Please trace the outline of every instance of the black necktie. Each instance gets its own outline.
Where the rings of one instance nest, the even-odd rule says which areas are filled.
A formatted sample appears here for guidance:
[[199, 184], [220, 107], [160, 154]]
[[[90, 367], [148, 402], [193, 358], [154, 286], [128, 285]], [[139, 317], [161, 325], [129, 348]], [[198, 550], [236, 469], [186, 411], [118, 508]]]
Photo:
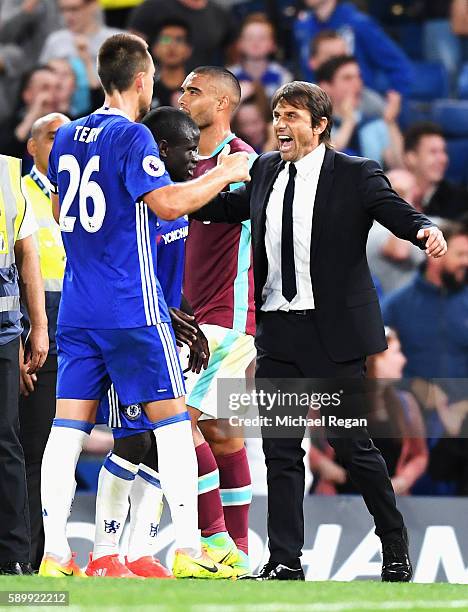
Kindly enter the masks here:
[[289, 167], [289, 178], [284, 195], [283, 201], [282, 222], [281, 249], [281, 265], [282, 287], [282, 294], [288, 302], [291, 302], [297, 293], [295, 269], [294, 252], [293, 219], [293, 205], [295, 186], [295, 178], [297, 170], [294, 164], [290, 162]]

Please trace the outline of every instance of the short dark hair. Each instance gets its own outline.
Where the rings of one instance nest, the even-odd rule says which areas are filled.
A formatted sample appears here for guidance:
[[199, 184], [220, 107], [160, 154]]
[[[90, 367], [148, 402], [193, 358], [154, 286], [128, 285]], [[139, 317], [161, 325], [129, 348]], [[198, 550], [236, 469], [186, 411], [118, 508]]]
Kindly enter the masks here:
[[157, 28], [152, 39], [151, 46], [155, 44], [160, 36], [163, 30], [168, 27], [178, 27], [184, 30], [186, 34], [187, 43], [191, 45], [192, 39], [192, 30], [188, 22], [182, 19], [174, 17], [175, 18], [168, 18], [158, 24]]
[[332, 40], [343, 39], [343, 36], [338, 32], [334, 30], [329, 29], [321, 31], [315, 36], [311, 39], [310, 44], [310, 56], [315, 56], [318, 52], [320, 44], [325, 41]]
[[283, 100], [288, 103], [297, 108], [302, 108], [310, 111], [312, 126], [317, 128], [323, 116], [328, 120], [326, 129], [320, 135], [320, 142], [324, 142], [328, 147], [330, 145], [332, 122], [332, 105], [329, 95], [321, 88], [315, 84], [303, 81], [294, 81], [284, 85], [277, 90], [273, 96], [271, 106], [272, 111]]
[[328, 83], [332, 82], [338, 70], [345, 66], [349, 64], [358, 64], [357, 60], [354, 56], [350, 55], [339, 55], [331, 58], [322, 64], [317, 70], [315, 74], [315, 78], [318, 83], [322, 82], [326, 82]]
[[157, 143], [164, 140], [173, 146], [178, 144], [191, 132], [199, 133], [199, 128], [192, 118], [184, 112], [173, 107], [167, 106], [163, 106], [149, 112], [141, 122], [148, 127], [152, 133]]
[[425, 136], [436, 135], [443, 138], [444, 134], [442, 129], [438, 124], [427, 121], [422, 121], [420, 122], [416, 122], [407, 129], [404, 134], [404, 148], [405, 152], [410, 151], [415, 151], [418, 147], [422, 138]]
[[233, 95], [232, 103], [233, 107], [237, 107], [241, 98], [241, 89], [239, 81], [233, 73], [224, 67], [214, 66], [200, 66], [192, 70], [194, 74], [206, 75], [215, 79], [221, 79], [227, 84]]
[[114, 91], [122, 92], [127, 90], [131, 85], [136, 75], [140, 72], [144, 72], [148, 70], [150, 60], [148, 56], [147, 43], [141, 38], [135, 35], [128, 33], [120, 33], [109, 37], [104, 42], [99, 49], [97, 65], [98, 65], [98, 74], [105, 92], [110, 93]]
[[55, 75], [56, 74], [50, 66], [46, 65], [40, 65], [31, 69], [24, 74], [21, 80], [20, 91], [22, 92], [28, 88], [33, 78], [37, 73], [42, 72], [48, 72]]
[[456, 221], [447, 219], [441, 219], [437, 221], [437, 226], [442, 232], [447, 243], [453, 238], [460, 236], [464, 236], [468, 237], [468, 225], [467, 223], [468, 219], [465, 217], [461, 219]]

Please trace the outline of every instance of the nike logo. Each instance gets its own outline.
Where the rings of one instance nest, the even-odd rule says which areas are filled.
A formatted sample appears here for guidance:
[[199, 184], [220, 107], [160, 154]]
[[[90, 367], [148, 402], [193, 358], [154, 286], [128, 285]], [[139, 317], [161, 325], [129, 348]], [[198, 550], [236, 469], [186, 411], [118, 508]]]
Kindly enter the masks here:
[[226, 555], [218, 562], [221, 564], [223, 564], [226, 559], [228, 558], [231, 553], [231, 551], [228, 551]]
[[211, 566], [207, 566], [194, 560], [193, 562], [197, 565], [205, 569], [211, 573], [217, 573], [218, 571], [216, 565]]
[[73, 571], [67, 572], [64, 571], [59, 569], [58, 571], [65, 576], [69, 577], [73, 575]]

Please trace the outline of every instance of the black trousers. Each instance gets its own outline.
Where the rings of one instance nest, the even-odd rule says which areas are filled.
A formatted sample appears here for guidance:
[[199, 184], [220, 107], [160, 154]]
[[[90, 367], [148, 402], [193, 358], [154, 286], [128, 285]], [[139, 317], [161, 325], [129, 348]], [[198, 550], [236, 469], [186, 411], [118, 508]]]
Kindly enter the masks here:
[[[313, 312], [303, 315], [279, 312], [260, 313], [257, 322], [257, 367], [256, 371], [257, 387], [264, 384], [264, 379], [328, 379], [331, 388], [334, 380], [359, 382], [364, 376], [365, 360], [361, 359], [343, 363], [336, 363], [331, 360], [322, 344]], [[268, 499], [268, 529], [270, 560], [297, 566], [304, 542], [303, 496], [304, 492], [304, 452], [301, 445], [305, 427], [298, 427], [292, 435], [292, 429], [277, 431], [267, 428], [262, 429], [264, 455], [267, 469]], [[395, 497], [384, 459], [373, 443], [365, 427], [345, 431], [341, 428], [326, 428], [328, 439], [335, 451], [337, 460], [346, 468], [353, 483], [362, 495], [369, 511], [374, 519], [377, 535], [385, 540], [400, 535], [404, 525], [402, 517], [396, 506]], [[308, 405], [301, 409], [303, 415], [307, 415]], [[286, 382], [285, 392], [291, 391]]]
[[0, 345], [0, 521], [0, 564], [11, 561], [15, 561], [28, 563], [30, 559], [30, 530], [24, 456], [19, 437], [18, 401], [19, 393], [19, 338], [4, 345]]
[[20, 438], [24, 453], [28, 493], [31, 530], [31, 562], [33, 569], [38, 569], [43, 555], [44, 541], [41, 496], [41, 464], [44, 451], [55, 415], [56, 401], [57, 358], [53, 355], [47, 357], [43, 367], [37, 374], [37, 381], [34, 392], [27, 397], [21, 396], [19, 404], [20, 432]]

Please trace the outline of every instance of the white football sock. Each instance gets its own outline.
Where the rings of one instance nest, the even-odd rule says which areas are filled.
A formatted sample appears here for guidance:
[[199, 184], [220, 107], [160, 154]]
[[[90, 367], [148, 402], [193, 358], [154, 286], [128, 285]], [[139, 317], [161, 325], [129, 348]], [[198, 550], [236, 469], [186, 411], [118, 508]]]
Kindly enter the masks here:
[[130, 493], [130, 532], [127, 558], [131, 562], [145, 556], [154, 556], [156, 549], [156, 538], [163, 507], [163, 495], [159, 478], [159, 474], [144, 464], [140, 464], [139, 469], [132, 486]]
[[45, 540], [44, 553], [52, 554], [65, 564], [71, 558], [71, 552], [66, 535], [66, 527], [76, 486], [75, 477], [76, 464], [81, 453], [84, 442], [92, 428], [92, 424], [82, 421], [66, 419], [54, 419], [42, 460], [41, 473], [41, 494]]
[[157, 441], [159, 474], [163, 492], [168, 502], [175, 530], [176, 542], [176, 547], [185, 550], [193, 556], [201, 555], [200, 538], [200, 532], [198, 528], [198, 469], [196, 455], [192, 435], [190, 419], [188, 411], [158, 422], [154, 433]]
[[100, 471], [98, 485], [98, 489], [96, 501], [96, 519], [93, 561], [107, 555], [119, 554], [119, 543], [129, 510], [129, 495], [138, 470], [138, 466], [110, 452]]

